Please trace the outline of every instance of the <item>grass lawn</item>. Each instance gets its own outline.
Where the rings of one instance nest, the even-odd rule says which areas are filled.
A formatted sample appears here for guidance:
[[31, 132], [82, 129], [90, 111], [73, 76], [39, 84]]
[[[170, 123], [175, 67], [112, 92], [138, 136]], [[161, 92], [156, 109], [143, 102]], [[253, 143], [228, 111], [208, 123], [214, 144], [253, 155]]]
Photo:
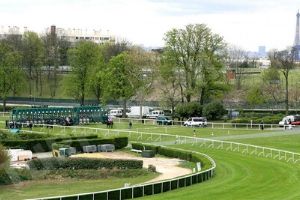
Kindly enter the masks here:
[[[174, 145], [174, 146], [208, 154], [217, 162], [216, 176], [210, 181], [162, 194], [146, 197], [144, 199], [191, 199], [218, 199], [222, 200], [241, 199], [281, 199], [300, 199], [300, 165], [288, 163], [268, 158], [257, 157], [229, 151], [203, 148], [188, 144], [184, 145]], [[135, 183], [149, 179], [152, 177], [140, 177], [136, 179], [119, 179], [84, 181], [73, 181], [62, 183], [44, 183], [34, 182], [0, 188], [0, 200], [8, 199], [12, 199], [11, 194], [17, 195], [15, 199], [22, 199], [31, 197], [48, 196], [63, 194], [71, 194], [96, 191], [120, 187], [126, 182]], [[196, 128], [196, 136], [210, 138], [222, 137], [226, 140], [277, 148], [291, 151], [300, 152], [300, 130], [295, 129], [290, 132], [286, 132], [282, 130], [273, 131], [269, 130], [262, 131], [258, 130], [228, 129]], [[154, 133], [166, 133], [175, 135], [194, 136], [193, 128], [182, 127], [178, 126], [168, 126], [146, 125], [135, 123], [131, 131]], [[96, 133], [96, 132], [82, 129], [74, 132], [74, 129], [67, 129], [59, 128], [49, 129], [37, 127], [33, 130], [48, 132], [52, 134], [66, 135], [87, 134]], [[101, 137], [107, 136], [108, 137], [119, 135], [129, 136], [125, 132], [129, 131], [128, 123], [115, 123], [114, 128], [107, 134], [109, 130], [102, 130], [97, 132]], [[107, 128], [101, 124], [94, 124], [87, 127]], [[130, 139], [138, 139], [132, 133]], [[163, 138], [164, 141], [175, 139], [174, 138]], [[151, 142], [144, 137], [141, 141]]]
[[[194, 136], [194, 132], [197, 137], [202, 137], [207, 138], [219, 136], [238, 135], [245, 134], [258, 133], [262, 131], [254, 129], [232, 128], [219, 128], [217, 129], [208, 127], [204, 128], [197, 128], [178, 126], [168, 126], [150, 125], [146, 125], [139, 123], [133, 124], [133, 128], [131, 129], [128, 128], [128, 123], [122, 122], [120, 123], [114, 123], [113, 129], [107, 129], [105, 124], [92, 124], [83, 126], [79, 126], [82, 128], [75, 130], [74, 126], [64, 128], [60, 127], [54, 127], [54, 129], [50, 129], [39, 127], [35, 127], [31, 130], [38, 131], [48, 133], [55, 135], [68, 135], [73, 134], [71, 135], [82, 134], [99, 134], [99, 136], [104, 136], [100, 134], [108, 133], [108, 130], [112, 133], [118, 132], [119, 134], [126, 133], [129, 131], [149, 133], [169, 134], [173, 135]], [[105, 129], [105, 130], [98, 131], [85, 129], [82, 127], [87, 127]], [[270, 130], [264, 130], [264, 133], [271, 132]], [[24, 128], [25, 131], [29, 129]]]
[[141, 176], [133, 178], [124, 178], [120, 179], [115, 177], [106, 179], [94, 180], [83, 180], [70, 179], [62, 182], [57, 180], [53, 181], [49, 180], [30, 181], [24, 182], [18, 184], [7, 186], [0, 186], [0, 200], [19, 200], [28, 198], [32, 198], [52, 196], [73, 194], [80, 193], [101, 191], [104, 190], [116, 188], [123, 187], [125, 183], [129, 183], [133, 184], [142, 183], [148, 180], [155, 178], [158, 174], [148, 174], [150, 175]]
[[275, 160], [249, 156], [234, 152], [229, 152], [221, 150], [205, 149], [188, 145], [181, 145], [180, 147], [205, 153], [212, 157], [217, 162], [216, 176], [209, 181], [191, 186], [189, 187], [162, 194], [146, 197], [141, 199], [167, 200], [168, 199], [188, 200], [195, 199], [213, 200], [252, 199], [259, 199], [263, 200], [268, 199], [276, 200], [289, 199], [300, 199], [300, 178], [299, 174], [300, 166]]
[[286, 131], [282, 131], [282, 136], [270, 137], [258, 138], [260, 137], [255, 138], [241, 139], [234, 139], [230, 141], [234, 141], [242, 143], [252, 144], [260, 146], [270, 147], [275, 148], [282, 149], [286, 150], [300, 153], [300, 130], [298, 131], [293, 131], [294, 134], [290, 135], [285, 135]]

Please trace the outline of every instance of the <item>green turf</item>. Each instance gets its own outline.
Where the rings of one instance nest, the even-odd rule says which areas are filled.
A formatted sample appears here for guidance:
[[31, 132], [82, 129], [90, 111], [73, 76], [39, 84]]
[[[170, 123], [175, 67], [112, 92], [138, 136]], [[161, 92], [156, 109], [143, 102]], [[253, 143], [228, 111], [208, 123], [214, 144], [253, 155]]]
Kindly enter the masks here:
[[[212, 157], [217, 163], [217, 174], [212, 180], [186, 188], [181, 189], [166, 193], [144, 198], [159, 199], [218, 199], [222, 200], [231, 199], [300, 199], [300, 165], [271, 159], [247, 155], [236, 152], [232, 152], [224, 150], [209, 149], [188, 145], [176, 145], [174, 146], [206, 153]], [[300, 140], [300, 135], [298, 130], [294, 130], [291, 135], [288, 135], [282, 130], [273, 131], [269, 130], [262, 131], [258, 130], [228, 129], [196, 128], [196, 136], [209, 138], [222, 137], [227, 140], [264, 146], [300, 152], [299, 144]], [[189, 128], [177, 126], [171, 127], [167, 126], [145, 125], [134, 122], [132, 131], [145, 132], [166, 133], [174, 135], [194, 136], [193, 128]], [[22, 195], [27, 195], [39, 196], [39, 191], [50, 191], [48, 196], [55, 195], [48, 187], [41, 184], [34, 184], [24, 191], [15, 189], [9, 191], [9, 187], [0, 189], [0, 200], [5, 199], [9, 199], [7, 195], [2, 197], [2, 193], [8, 195], [14, 192], [24, 198]], [[127, 123], [115, 123], [114, 129], [97, 131], [98, 136], [114, 136], [121, 135], [128, 136], [125, 132], [129, 131]], [[61, 128], [48, 129], [37, 127], [34, 131], [44, 131], [53, 134], [65, 135], [72, 134], [89, 134], [97, 132], [82, 129], [75, 132], [67, 128], [65, 130]], [[83, 186], [75, 183], [67, 184], [68, 194], [86, 192]], [[119, 185], [110, 184], [105, 182], [98, 183], [105, 186], [94, 191], [117, 187]], [[150, 134], [141, 138], [143, 142], [153, 142], [156, 138], [149, 139]], [[162, 141], [173, 141], [175, 137], [169, 138], [163, 136]], [[106, 126], [101, 124], [88, 126], [91, 127], [106, 128]], [[126, 182], [134, 182], [122, 179], [114, 182], [120, 182], [119, 186]], [[130, 138], [134, 140], [138, 139], [138, 134], [132, 134]], [[246, 136], [254, 136], [256, 137], [243, 139], [239, 138]], [[61, 185], [56, 184], [54, 188], [61, 188]], [[37, 187], [35, 193], [31, 188]], [[20, 188], [26, 187], [26, 184]], [[83, 185], [90, 185], [88, 183]], [[237, 137], [232, 139], [231, 137]]]
[[209, 181], [178, 190], [158, 195], [142, 198], [145, 199], [152, 199], [156, 200], [163, 199], [176, 199], [180, 200], [184, 199], [188, 200], [193, 199], [222, 200], [243, 199], [270, 199], [274, 200], [289, 199], [300, 199], [300, 165], [290, 164], [279, 161], [251, 156], [245, 155], [239, 153], [229, 152], [221, 150], [204, 149], [185, 145], [184, 148], [203, 152], [211, 156], [217, 163], [216, 176]]
[[130, 184], [142, 183], [148, 180], [155, 178], [156, 174], [152, 174], [133, 178], [124, 178], [122, 179], [114, 178], [95, 180], [77, 180], [72, 179], [65, 181], [61, 181], [57, 180], [53, 181], [47, 181], [43, 180], [39, 181], [35, 181], [21, 182], [23, 183], [7, 186], [0, 186], [0, 200], [19, 200], [28, 198], [32, 198], [52, 196], [73, 194], [89, 192], [93, 192], [105, 190], [115, 188], [123, 187], [125, 183], [132, 183]]
[[268, 147], [282, 149], [286, 150], [300, 153], [300, 134], [295, 134], [299, 132], [297, 132], [296, 131], [294, 135], [285, 135], [283, 130], [282, 135], [283, 136], [272, 137], [258, 138], [238, 139], [234, 139], [230, 141], [232, 141], [249, 144], [253, 144], [255, 145]]

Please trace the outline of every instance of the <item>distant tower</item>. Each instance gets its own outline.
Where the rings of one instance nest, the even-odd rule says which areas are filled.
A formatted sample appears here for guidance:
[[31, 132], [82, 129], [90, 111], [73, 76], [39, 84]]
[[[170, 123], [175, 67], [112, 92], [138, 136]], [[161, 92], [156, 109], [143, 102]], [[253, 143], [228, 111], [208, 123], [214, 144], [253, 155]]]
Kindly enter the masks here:
[[294, 44], [295, 56], [296, 61], [300, 61], [300, 37], [299, 33], [300, 25], [299, 27], [300, 21], [299, 23], [300, 16], [299, 9], [298, 12], [296, 16], [297, 17], [296, 24], [296, 31]]

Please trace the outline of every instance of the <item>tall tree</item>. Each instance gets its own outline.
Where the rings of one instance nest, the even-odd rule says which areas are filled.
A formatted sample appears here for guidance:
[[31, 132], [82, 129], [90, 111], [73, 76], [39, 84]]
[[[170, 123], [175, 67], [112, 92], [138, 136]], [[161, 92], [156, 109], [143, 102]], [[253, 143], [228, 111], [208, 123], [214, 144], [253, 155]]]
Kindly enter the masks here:
[[243, 67], [248, 61], [248, 57], [246, 52], [242, 48], [235, 46], [230, 46], [227, 50], [227, 55], [228, 53], [227, 59], [227, 63], [231, 69], [235, 70], [235, 79], [236, 87], [239, 91], [241, 88], [243, 76], [243, 72], [245, 67]]
[[59, 66], [65, 66], [69, 65], [68, 60], [68, 53], [67, 53], [68, 51], [71, 47], [71, 43], [68, 41], [62, 38], [58, 38], [57, 41], [59, 57]]
[[3, 111], [7, 110], [6, 109], [6, 101], [8, 96], [14, 89], [19, 88], [18, 85], [22, 85], [22, 77], [23, 75], [20, 67], [19, 67], [21, 62], [21, 58], [20, 54], [16, 51], [14, 51], [12, 47], [3, 42], [0, 42], [0, 95], [1, 99], [2, 97], [3, 105]]
[[96, 98], [98, 104], [100, 104], [101, 100], [104, 102], [105, 101], [103, 97], [104, 97], [104, 88], [106, 84], [107, 84], [105, 80], [106, 74], [107, 65], [105, 62], [103, 54], [105, 53], [103, 46], [102, 44], [99, 48], [100, 48], [100, 54], [98, 57], [98, 64], [91, 69], [91, 73], [90, 75], [88, 87], [91, 92]]
[[281, 82], [279, 70], [272, 67], [270, 67], [270, 68], [263, 71], [262, 76], [263, 85], [262, 88], [264, 92], [264, 95], [270, 97], [268, 98], [272, 99], [275, 104], [277, 104], [280, 100], [282, 97], [282, 95]]
[[32, 32], [25, 32], [22, 39], [23, 43], [23, 66], [26, 68], [27, 72], [27, 76], [29, 80], [29, 93], [32, 97], [33, 93], [33, 82], [35, 81], [35, 89], [37, 93], [39, 92], [40, 97], [42, 94], [42, 72], [41, 68], [43, 64], [44, 54], [43, 42], [42, 41], [36, 33]]
[[136, 92], [140, 85], [142, 76], [140, 69], [138, 69], [134, 62], [132, 57], [126, 52], [124, 52], [112, 58], [109, 63], [109, 68], [107, 72], [107, 77], [106, 75], [107, 81], [106, 94], [116, 99], [120, 99], [123, 103], [123, 117], [125, 117], [125, 113], [127, 105], [127, 101], [136, 94]]
[[143, 107], [146, 96], [147, 96], [152, 92], [153, 88], [153, 83], [157, 76], [157, 68], [159, 64], [159, 58], [156, 52], [147, 51], [142, 48], [138, 46], [132, 46], [128, 52], [129, 56], [131, 59], [135, 67], [135, 71], [137, 79], [139, 84], [135, 93], [135, 100], [139, 101], [140, 109], [140, 118], [142, 118], [143, 112]]
[[101, 58], [101, 54], [100, 49], [98, 45], [92, 42], [86, 41], [82, 41], [77, 43], [75, 47], [69, 50], [68, 54], [69, 56], [69, 63], [72, 68], [72, 72], [70, 78], [68, 88], [68, 92], [77, 99], [79, 100], [81, 105], [84, 105], [90, 76], [93, 71], [93, 69], [100, 65]]
[[288, 115], [289, 109], [289, 74], [290, 72], [295, 66], [294, 58], [295, 54], [293, 51], [293, 49], [285, 49], [287, 50], [279, 51], [275, 50], [270, 53], [269, 57], [271, 61], [271, 67], [273, 67], [279, 69], [282, 73], [284, 77], [285, 81], [285, 109], [286, 115]]
[[50, 95], [52, 98], [56, 95], [56, 91], [58, 84], [57, 75], [57, 71], [59, 64], [60, 60], [59, 59], [58, 39], [56, 34], [54, 33], [49, 33], [44, 36], [43, 39], [45, 51], [45, 60], [44, 62], [47, 69], [47, 77], [49, 85], [50, 91]]
[[181, 101], [183, 104], [183, 96], [181, 84], [181, 74], [179, 70], [178, 72], [178, 67], [176, 67], [176, 63], [167, 56], [163, 56], [165, 55], [163, 53], [161, 56], [161, 62], [159, 66], [159, 76], [160, 74], [159, 81], [160, 85], [163, 85], [160, 88], [162, 92], [162, 97], [169, 107], [171, 107], [172, 113], [174, 113], [175, 109], [176, 103], [180, 101], [179, 97], [181, 96]]
[[166, 33], [165, 40], [166, 44], [165, 55], [171, 57], [171, 59], [175, 61], [176, 67], [178, 67], [183, 75], [184, 76], [183, 83], [184, 92], [186, 101], [190, 102], [195, 94], [199, 94], [200, 98], [200, 102], [202, 105], [209, 96], [209, 92], [214, 89], [214, 82], [220, 80], [221, 72], [223, 61], [225, 45], [222, 38], [219, 35], [212, 33], [210, 29], [204, 24], [196, 24], [194, 25], [188, 25], [183, 29], [174, 29]]
[[112, 57], [116, 56], [125, 51], [129, 50], [131, 45], [130, 44], [129, 42], [124, 40], [116, 43], [105, 43], [103, 46], [103, 54], [105, 62], [108, 63]]

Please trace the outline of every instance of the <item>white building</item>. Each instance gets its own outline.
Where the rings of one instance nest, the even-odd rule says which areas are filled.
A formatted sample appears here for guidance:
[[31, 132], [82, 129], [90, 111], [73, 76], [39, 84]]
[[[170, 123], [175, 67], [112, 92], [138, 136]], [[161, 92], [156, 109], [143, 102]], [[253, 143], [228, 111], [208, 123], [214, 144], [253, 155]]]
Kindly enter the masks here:
[[46, 33], [52, 33], [52, 34], [56, 33], [57, 37], [71, 42], [72, 43], [74, 43], [82, 40], [91, 41], [92, 41], [98, 44], [109, 42], [115, 42], [115, 38], [108, 30], [104, 31], [100, 30], [94, 30], [96, 29], [90, 30], [86, 29], [70, 28], [65, 29], [63, 28], [58, 28], [54, 25], [49, 28], [46, 29]]
[[8, 37], [6, 36], [13, 35], [20, 35], [18, 36], [22, 37], [22, 35], [26, 32], [30, 30], [26, 27], [10, 26], [2, 26], [4, 25], [0, 26], [0, 39], [4, 39]]

